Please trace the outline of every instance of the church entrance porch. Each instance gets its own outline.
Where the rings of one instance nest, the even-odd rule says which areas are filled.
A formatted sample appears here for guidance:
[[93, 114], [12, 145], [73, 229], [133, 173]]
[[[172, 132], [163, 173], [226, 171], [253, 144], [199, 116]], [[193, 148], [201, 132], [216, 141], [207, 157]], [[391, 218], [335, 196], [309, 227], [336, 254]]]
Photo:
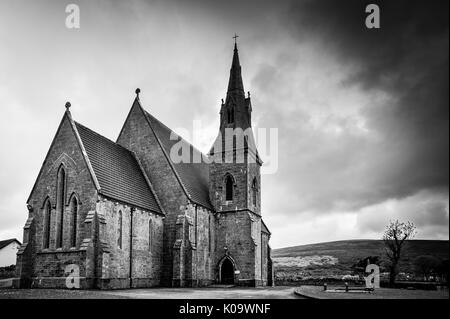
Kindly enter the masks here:
[[235, 283], [235, 268], [234, 264], [230, 258], [226, 257], [219, 263], [219, 280], [220, 284], [227, 285], [231, 285]]

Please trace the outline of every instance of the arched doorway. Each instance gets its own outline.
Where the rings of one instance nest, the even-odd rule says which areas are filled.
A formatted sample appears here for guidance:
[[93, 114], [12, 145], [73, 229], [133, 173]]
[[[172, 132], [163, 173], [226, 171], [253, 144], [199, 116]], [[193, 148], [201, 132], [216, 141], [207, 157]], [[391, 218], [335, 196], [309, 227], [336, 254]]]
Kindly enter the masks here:
[[220, 269], [220, 283], [223, 284], [234, 284], [234, 266], [232, 262], [229, 258], [225, 258], [222, 263]]

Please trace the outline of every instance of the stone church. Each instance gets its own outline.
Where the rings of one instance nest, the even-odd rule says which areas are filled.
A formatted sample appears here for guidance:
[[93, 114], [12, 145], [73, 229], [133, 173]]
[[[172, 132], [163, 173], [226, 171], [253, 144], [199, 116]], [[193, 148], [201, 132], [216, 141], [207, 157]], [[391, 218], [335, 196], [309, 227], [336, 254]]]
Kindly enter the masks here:
[[[75, 121], [70, 113], [70, 103], [66, 103], [66, 109], [27, 202], [28, 218], [24, 226], [23, 243], [17, 254], [17, 287], [43, 287], [66, 288], [68, 276], [76, 277], [82, 289], [94, 288], [107, 289], [161, 286], [170, 287], [193, 287], [221, 284], [249, 286], [273, 285], [273, 272], [269, 246], [270, 232], [261, 218], [261, 185], [260, 168], [262, 164], [255, 146], [251, 129], [251, 100], [244, 90], [237, 47], [235, 43], [226, 99], [220, 106], [220, 127], [218, 137], [207, 155], [201, 153], [143, 108], [139, 96], [139, 90], [115, 143]], [[229, 129], [245, 131], [244, 143], [237, 143], [236, 137], [229, 138]], [[189, 160], [179, 161], [173, 155], [173, 149], [180, 150], [175, 153]]]

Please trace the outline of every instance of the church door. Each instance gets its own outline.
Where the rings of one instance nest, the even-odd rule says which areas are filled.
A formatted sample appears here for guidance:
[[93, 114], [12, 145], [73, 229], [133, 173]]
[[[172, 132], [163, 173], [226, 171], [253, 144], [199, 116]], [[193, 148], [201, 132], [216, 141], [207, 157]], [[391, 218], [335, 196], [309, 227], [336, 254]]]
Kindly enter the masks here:
[[224, 258], [226, 259], [222, 262], [221, 269], [221, 284], [234, 284], [234, 268], [233, 264], [229, 258]]

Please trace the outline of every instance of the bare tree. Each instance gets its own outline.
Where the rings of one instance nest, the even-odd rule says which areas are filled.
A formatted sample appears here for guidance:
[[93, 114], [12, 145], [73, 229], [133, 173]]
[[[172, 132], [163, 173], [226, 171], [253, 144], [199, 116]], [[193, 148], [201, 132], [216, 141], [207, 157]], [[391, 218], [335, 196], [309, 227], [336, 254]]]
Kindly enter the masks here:
[[401, 258], [402, 249], [404, 244], [406, 240], [412, 239], [416, 233], [416, 229], [415, 225], [411, 222], [399, 222], [397, 219], [395, 222], [391, 221], [390, 222], [385, 231], [383, 235], [383, 239], [386, 249], [386, 253], [388, 258], [390, 262], [389, 268], [390, 272], [389, 282], [390, 286], [393, 286], [398, 272], [398, 265]]

